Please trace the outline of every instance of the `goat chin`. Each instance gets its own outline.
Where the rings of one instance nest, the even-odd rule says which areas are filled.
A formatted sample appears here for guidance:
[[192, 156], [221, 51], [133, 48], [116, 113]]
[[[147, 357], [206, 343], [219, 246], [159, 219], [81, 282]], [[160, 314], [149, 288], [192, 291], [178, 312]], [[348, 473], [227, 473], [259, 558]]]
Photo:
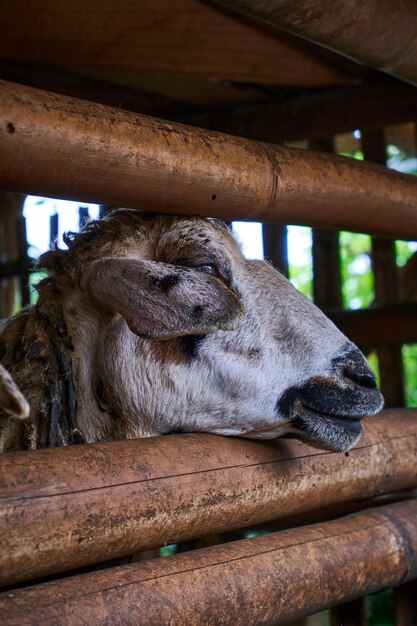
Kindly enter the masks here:
[[[200, 431], [262, 439], [293, 436], [331, 450], [348, 448], [360, 431], [359, 419], [382, 408], [382, 397], [375, 387], [375, 380], [363, 356], [316, 306], [292, 287], [285, 277], [266, 262], [246, 260], [229, 229], [218, 220], [146, 213], [121, 208], [102, 220], [88, 223], [80, 233], [66, 236], [67, 250], [49, 250], [37, 263], [49, 276], [40, 283], [38, 303], [7, 321], [0, 335], [1, 362], [14, 378], [18, 389], [6, 372], [0, 380], [0, 408], [22, 420], [0, 419], [0, 451], [159, 435], [171, 432]], [[358, 426], [330, 419], [323, 421], [320, 412], [345, 417], [350, 410]], [[317, 411], [296, 420], [297, 401]]]

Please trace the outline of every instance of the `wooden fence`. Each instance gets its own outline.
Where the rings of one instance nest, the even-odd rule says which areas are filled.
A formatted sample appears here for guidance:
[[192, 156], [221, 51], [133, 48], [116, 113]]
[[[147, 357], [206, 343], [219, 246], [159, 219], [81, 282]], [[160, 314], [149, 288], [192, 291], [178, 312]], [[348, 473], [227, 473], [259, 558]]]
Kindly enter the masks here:
[[[368, 421], [362, 442], [346, 454], [324, 453], [293, 442], [266, 444], [200, 435], [188, 435], [7, 454], [0, 459], [2, 490], [0, 506], [0, 580], [7, 588], [0, 596], [2, 623], [67, 624], [281, 624], [417, 577], [417, 503], [410, 490], [417, 487], [417, 413], [413, 410], [390, 409]], [[333, 154], [331, 139], [310, 145], [309, 152], [281, 147], [167, 122], [0, 81], [0, 189], [178, 213], [195, 213], [279, 223], [298, 223], [331, 230], [314, 230], [315, 301], [327, 311], [341, 305], [337, 228], [344, 228], [393, 237], [417, 238], [417, 179], [387, 170], [383, 165], [385, 148], [381, 132], [363, 135], [363, 149], [371, 163], [344, 159]], [[416, 338], [415, 304], [399, 304], [392, 240], [373, 240], [376, 312], [333, 313], [348, 324], [356, 324], [361, 346], [379, 346], [382, 387], [390, 406], [401, 406], [403, 386], [399, 343]], [[143, 550], [264, 523], [278, 532], [174, 556], [80, 574], [74, 570]], [[397, 594], [397, 626], [409, 626], [417, 622], [411, 587], [403, 586]], [[281, 260], [286, 230], [269, 225], [264, 228], [265, 242], [281, 243]], [[346, 604], [332, 615], [346, 625], [355, 605]], [[65, 573], [73, 574], [48, 583], [43, 577]], [[373, 325], [378, 316], [383, 319], [379, 332]], [[317, 271], [319, 267], [333, 268], [332, 272]]]

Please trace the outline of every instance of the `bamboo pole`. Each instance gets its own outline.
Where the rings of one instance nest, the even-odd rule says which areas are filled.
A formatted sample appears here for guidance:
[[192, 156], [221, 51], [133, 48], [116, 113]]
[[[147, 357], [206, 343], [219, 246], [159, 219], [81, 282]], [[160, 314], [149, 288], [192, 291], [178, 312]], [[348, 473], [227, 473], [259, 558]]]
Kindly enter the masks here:
[[300, 0], [295, 3], [290, 0], [218, 0], [223, 4], [266, 21], [357, 61], [396, 76], [417, 85], [417, 6], [414, 0], [400, 0], [395, 3], [395, 11], [391, 0], [352, 0], [348, 2], [341, 0]]
[[362, 512], [334, 521], [199, 550], [164, 559], [156, 559], [123, 567], [118, 567], [0, 594], [0, 617], [8, 626], [30, 624], [57, 624], [61, 626], [77, 624], [115, 624], [149, 626], [202, 624], [206, 625], [244, 626], [248, 624], [277, 625], [410, 579], [417, 576], [417, 501], [415, 499]]
[[306, 224], [318, 227], [337, 228], [342, 225], [347, 229], [405, 238], [417, 238], [417, 213], [416, 208], [417, 180], [413, 177], [390, 171], [383, 167], [333, 155], [275, 146], [185, 126], [11, 83], [0, 81], [0, 188], [29, 193], [165, 212], [211, 215], [225, 219], [257, 219], [267, 222]]
[[364, 436], [356, 447], [347, 453], [327, 453], [296, 442], [282, 441], [266, 443], [201, 434], [182, 435], [4, 454], [0, 458], [0, 583], [6, 585], [164, 545], [239, 528], [334, 504], [417, 487], [417, 410], [387, 410], [379, 416], [367, 420]]

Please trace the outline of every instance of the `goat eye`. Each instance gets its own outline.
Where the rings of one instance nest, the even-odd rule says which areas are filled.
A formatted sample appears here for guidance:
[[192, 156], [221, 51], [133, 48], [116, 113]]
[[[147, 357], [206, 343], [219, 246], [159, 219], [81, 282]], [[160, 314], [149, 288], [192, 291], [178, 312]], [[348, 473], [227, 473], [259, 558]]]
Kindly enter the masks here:
[[196, 268], [197, 270], [213, 276], [218, 276], [218, 274], [217, 270], [215, 266], [211, 264], [201, 264], [203, 265], [198, 265]]
[[175, 262], [175, 264], [184, 267], [188, 267], [201, 272], [217, 277], [221, 276], [220, 275], [216, 264], [210, 263], [200, 263], [186, 259], [180, 259]]

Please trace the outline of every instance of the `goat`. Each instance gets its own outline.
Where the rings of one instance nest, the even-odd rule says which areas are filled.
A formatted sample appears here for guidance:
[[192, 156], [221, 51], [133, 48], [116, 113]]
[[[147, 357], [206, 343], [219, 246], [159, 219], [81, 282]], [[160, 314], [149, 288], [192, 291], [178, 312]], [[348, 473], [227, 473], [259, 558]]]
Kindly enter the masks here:
[[29, 404], [22, 394], [9, 374], [0, 363], [0, 407], [8, 414], [18, 418], [25, 419], [29, 416]]
[[40, 284], [38, 304], [9, 319], [0, 337], [0, 358], [30, 402], [31, 414], [27, 421], [0, 417], [0, 447], [2, 451], [162, 435], [167, 433], [201, 431], [225, 435], [264, 439], [294, 437], [327, 450], [343, 451], [355, 444], [361, 433], [361, 418], [381, 411], [383, 400], [363, 355], [313, 303], [296, 290], [285, 277], [265, 261], [246, 260], [228, 228], [218, 220], [144, 213], [120, 208], [104, 219], [88, 223], [80, 233], [66, 235], [67, 250], [52, 249], [41, 257], [38, 265], [50, 274]]

